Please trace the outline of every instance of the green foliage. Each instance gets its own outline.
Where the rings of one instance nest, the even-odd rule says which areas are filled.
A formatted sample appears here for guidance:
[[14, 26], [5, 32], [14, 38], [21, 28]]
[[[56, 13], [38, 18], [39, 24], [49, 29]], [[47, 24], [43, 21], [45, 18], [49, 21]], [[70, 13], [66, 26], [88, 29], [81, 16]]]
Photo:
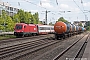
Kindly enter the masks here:
[[5, 17], [8, 18], [6, 20], [6, 24], [7, 24], [5, 28], [6, 31], [13, 31], [13, 29], [15, 25], [14, 21], [11, 20], [13, 19], [9, 16]]
[[39, 24], [43, 24], [40, 20], [38, 23]]
[[88, 26], [87, 25], [86, 30], [90, 31], [90, 26]]
[[38, 12], [34, 14], [33, 15], [35, 19], [36, 24], [40, 23], [39, 22], [39, 17], [37, 16], [39, 16]]
[[85, 30], [89, 30], [90, 32], [90, 21], [87, 21], [85, 26], [83, 26], [87, 29]]
[[25, 23], [30, 24], [31, 23], [36, 24], [40, 23], [38, 24], [43, 24], [39, 21], [39, 17], [37, 16], [39, 16], [38, 12], [34, 14], [31, 14], [31, 12], [26, 12], [23, 10], [19, 10], [18, 13], [13, 16], [10, 17], [10, 16], [6, 14], [5, 10], [2, 10], [2, 15], [0, 15], [0, 30], [7, 31], [13, 31], [13, 29], [16, 23]]
[[28, 24], [30, 23], [31, 13], [27, 12], [25, 12], [25, 17], [24, 15], [25, 19], [25, 23], [29, 23]]
[[57, 20], [60, 21], [65, 22], [66, 23], [70, 23], [62, 17], [61, 17]]
[[4, 30], [4, 26], [3, 25], [4, 21], [5, 20], [0, 17], [0, 30]]
[[21, 24], [22, 22], [25, 23], [25, 14], [24, 10], [19, 10], [17, 14], [18, 14], [19, 18], [18, 19], [20, 22]]
[[51, 22], [48, 24], [53, 26], [54, 24]]
[[2, 14], [2, 16], [0, 18], [0, 30], [7, 31], [13, 31], [13, 28], [15, 24], [14, 25], [14, 21], [12, 21], [12, 18], [6, 14], [6, 13], [3, 9]]
[[90, 21], [88, 21], [87, 20], [86, 25], [85, 27], [90, 26]]
[[79, 26], [82, 26], [82, 23], [80, 23]]
[[14, 24], [15, 23], [20, 23], [20, 20], [18, 14], [15, 14], [13, 17]]
[[19, 10], [17, 14], [14, 15], [13, 19], [15, 23], [20, 23], [18, 22], [23, 23], [24, 23], [31, 24], [29, 23], [38, 24], [39, 20], [38, 13], [36, 13], [32, 15], [31, 12], [24, 12], [24, 10]]

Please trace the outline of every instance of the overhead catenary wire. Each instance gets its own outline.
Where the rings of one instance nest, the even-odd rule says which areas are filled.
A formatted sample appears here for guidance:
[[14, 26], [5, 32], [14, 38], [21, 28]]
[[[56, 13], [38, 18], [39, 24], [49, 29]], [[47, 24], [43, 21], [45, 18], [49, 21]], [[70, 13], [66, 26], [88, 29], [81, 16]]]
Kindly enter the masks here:
[[75, 1], [73, 0], [73, 1], [78, 7], [85, 16], [85, 13], [83, 11]]
[[[32, 4], [42, 8], [46, 9], [46, 8], [38, 5], [29, 1], [25, 0], [22, 1], [24, 1]], [[40, 3], [41, 5], [41, 2]]]
[[[27, 2], [36, 6], [40, 7], [46, 10], [46, 11], [51, 11], [44, 7], [42, 7], [42, 1], [40, 1], [40, 5], [38, 5], [34, 3], [27, 0], [23, 0], [23, 1]], [[58, 6], [58, 1], [56, 0], [57, 6]], [[63, 18], [63, 15], [60, 12], [59, 15], [62, 15]], [[41, 6], [40, 5], [41, 5]]]
[[[48, 8], [43, 7], [31, 2], [26, 0], [22, 0], [24, 1], [32, 4], [45, 9], [46, 11], [47, 9]], [[40, 1], [40, 5], [42, 5], [42, 1]], [[58, 1], [56, 0], [56, 1], [58, 5]], [[19, 4], [20, 6], [20, 3]], [[48, 10], [48, 11], [49, 11], [50, 10]]]
[[58, 5], [58, 1], [56, 0], [56, 4]]
[[[75, 3], [85, 16], [85, 20], [87, 20], [87, 16], [79, 6], [74, 0], [72, 1]], [[84, 2], [81, 0], [81, 4], [82, 3]]]
[[83, 6], [83, 12], [84, 10], [83, 1], [81, 0], [82, 8]]

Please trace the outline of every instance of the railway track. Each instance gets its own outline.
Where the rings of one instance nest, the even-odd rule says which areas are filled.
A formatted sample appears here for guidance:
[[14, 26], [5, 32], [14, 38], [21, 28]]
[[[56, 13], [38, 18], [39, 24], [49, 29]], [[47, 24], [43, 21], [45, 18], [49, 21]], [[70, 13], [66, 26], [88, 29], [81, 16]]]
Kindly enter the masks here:
[[[77, 35], [78, 36], [71, 37], [67, 39], [62, 40], [56, 44], [56, 46], [53, 47], [53, 45], [49, 47], [45, 48], [43, 50], [41, 50], [32, 54], [30, 54], [24, 58], [22, 58], [17, 60], [27, 59], [27, 60], [30, 59], [30, 60], [53, 60], [55, 56], [58, 55], [59, 52], [61, 52], [66, 49], [69, 45], [71, 45], [74, 41], [76, 41], [76, 39], [78, 40], [78, 39], [81, 39], [84, 35], [81, 34], [81, 35]], [[62, 60], [64, 60], [62, 59]], [[77, 38], [76, 37], [77, 37]], [[52, 48], [51, 47], [52, 47]]]
[[68, 47], [63, 51], [56, 56], [55, 57], [53, 60], [74, 60], [81, 59], [82, 54], [80, 55], [81, 52], [85, 50], [82, 49], [85, 49], [87, 42], [87, 41], [90, 36], [90, 34], [88, 34], [86, 35], [80, 39], [76, 41], [71, 45]]
[[24, 43], [16, 45], [6, 47], [2, 48], [0, 48], [0, 59], [3, 60], [15, 60], [23, 56], [29, 54], [27, 53], [31, 53], [40, 49], [43, 49], [45, 47], [56, 43], [60, 41], [56, 41], [51, 38], [50, 37], [48, 41], [47, 37], [46, 39], [35, 40], [35, 41]]
[[[22, 38], [16, 38], [12, 39], [2, 40], [0, 42], [0, 48], [9, 46], [16, 45], [22, 43], [33, 41], [39, 39], [47, 38], [51, 37], [53, 37], [53, 35], [51, 34], [49, 35], [45, 35], [35, 36]], [[49, 37], [47, 37], [47, 36], [48, 36]]]
[[[63, 40], [59, 40], [59, 42], [56, 43], [39, 50], [40, 50], [36, 51], [33, 52], [33, 53], [29, 53], [28, 55], [24, 55], [23, 57], [19, 57], [17, 60], [52, 60], [50, 56], [47, 55], [51, 54], [51, 55], [54, 55], [53, 52], [52, 53], [49, 52], [54, 51], [55, 52], [54, 50], [56, 49], [60, 51], [64, 49], [62, 47], [61, 50], [59, 50], [60, 47], [60, 44], [62, 46], [62, 44], [65, 44], [72, 41], [73, 42], [75, 40], [76, 36], [71, 37]], [[83, 35], [82, 36], [77, 35], [78, 38], [77, 39], [81, 38]], [[47, 58], [42, 58], [45, 57], [45, 55], [48, 56]], [[58, 41], [58, 40], [55, 40], [55, 41]], [[69, 46], [71, 43], [69, 43]], [[67, 42], [67, 41], [69, 41]], [[67, 45], [68, 46], [68, 44]], [[65, 48], [65, 47], [64, 47]], [[57, 48], [58, 48], [58, 49]], [[48, 54], [49, 53], [49, 54]], [[49, 59], [50, 58], [50, 59]]]
[[12, 38], [8, 39], [0, 40], [0, 44], [3, 43], [11, 42], [16, 41], [28, 39], [39, 38], [40, 37], [44, 37], [48, 35], [40, 35], [38, 36], [34, 36], [21, 38]]
[[[68, 40], [68, 43], [70, 39], [73, 42], [72, 40], [75, 40], [75, 37], [76, 39], [81, 39], [82, 36], [84, 36], [82, 35], [82, 36], [80, 36], [79, 38], [76, 38], [77, 37], [80, 35], [74, 36], [74, 37], [71, 37], [69, 39], [65, 39], [65, 40], [55, 40], [52, 37], [50, 38], [37, 39], [37, 40], [33, 40], [33, 41], [25, 42], [25, 43], [21, 43], [22, 44], [12, 45], [12, 46], [2, 47], [2, 48], [0, 48], [0, 58], [1, 60], [18, 60], [21, 59], [22, 60], [23, 59], [23, 60], [25, 60], [25, 59], [23, 59], [23, 57], [28, 56], [29, 54], [32, 54], [39, 51], [49, 47], [49, 46], [52, 46], [59, 43], [60, 42], [60, 44], [64, 43], [63, 41], [65, 41], [65, 40], [67, 41]], [[60, 46], [56, 47], [49, 51], [48, 51], [45, 53], [44, 54], [40, 54], [44, 56], [46, 54], [54, 50], [54, 49], [60, 48]], [[32, 58], [32, 59], [29, 58], [29, 60], [39, 60], [39, 58], [41, 58], [42, 56], [38, 56], [36, 57], [34, 56], [35, 58]], [[50, 60], [50, 59], [47, 59], [47, 60]], [[62, 48], [61, 50], [63, 50]], [[70, 42], [69, 45], [70, 45]], [[65, 43], [66, 44], [66, 43]], [[22, 58], [22, 59], [21, 58]], [[44, 59], [43, 59], [44, 60]], [[46, 60], [46, 59], [45, 59]], [[52, 59], [51, 60], [52, 60]]]

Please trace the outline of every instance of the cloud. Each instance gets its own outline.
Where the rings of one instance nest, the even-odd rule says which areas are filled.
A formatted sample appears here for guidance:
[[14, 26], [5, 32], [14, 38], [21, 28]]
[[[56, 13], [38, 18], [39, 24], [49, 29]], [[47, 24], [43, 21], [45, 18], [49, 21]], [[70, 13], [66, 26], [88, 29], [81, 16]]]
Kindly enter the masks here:
[[68, 9], [70, 7], [68, 5], [64, 4], [60, 4], [60, 8], [64, 9]]
[[79, 13], [80, 11], [80, 9], [78, 8], [72, 8], [72, 11], [76, 13]]
[[38, 12], [38, 10], [31, 10], [31, 12]]
[[90, 7], [90, 2], [88, 2], [86, 3], [82, 4], [86, 7]]
[[39, 5], [46, 8], [52, 8], [54, 7], [50, 4], [50, 0], [41, 0]]
[[81, 11], [79, 10], [81, 9], [73, 7], [66, 4], [60, 4], [60, 6], [61, 10], [74, 12], [78, 12], [77, 13]]
[[40, 1], [46, 2], [50, 2], [50, 0], [42, 0]]
[[46, 8], [53, 8], [52, 4], [51, 6], [50, 3], [42, 3], [42, 6]]

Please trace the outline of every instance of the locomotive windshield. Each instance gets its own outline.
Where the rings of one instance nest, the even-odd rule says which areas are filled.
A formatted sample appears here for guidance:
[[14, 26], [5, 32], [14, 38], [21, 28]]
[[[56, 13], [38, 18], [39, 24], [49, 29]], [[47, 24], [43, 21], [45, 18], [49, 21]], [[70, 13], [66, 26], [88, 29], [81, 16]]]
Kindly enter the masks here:
[[22, 29], [22, 25], [16, 25], [15, 29], [20, 30], [18, 29]]

